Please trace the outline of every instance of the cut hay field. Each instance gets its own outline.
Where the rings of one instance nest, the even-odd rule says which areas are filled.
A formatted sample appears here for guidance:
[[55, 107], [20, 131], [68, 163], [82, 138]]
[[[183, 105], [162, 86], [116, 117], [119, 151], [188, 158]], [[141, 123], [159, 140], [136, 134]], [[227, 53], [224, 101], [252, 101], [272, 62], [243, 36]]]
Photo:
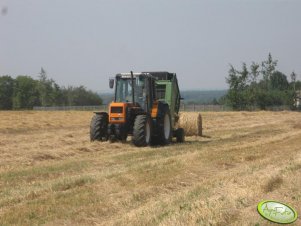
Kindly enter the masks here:
[[[124, 144], [119, 143], [99, 142], [89, 143], [89, 125], [93, 112], [5, 112], [0, 112], [0, 225], [176, 225], [273, 225], [258, 215], [256, 208], [259, 201], [266, 199], [274, 199], [290, 204], [301, 216], [301, 112], [210, 112], [202, 113], [203, 121], [203, 137], [189, 137], [185, 143], [161, 147], [136, 148], [128, 142]], [[301, 217], [292, 225], [301, 225]]]

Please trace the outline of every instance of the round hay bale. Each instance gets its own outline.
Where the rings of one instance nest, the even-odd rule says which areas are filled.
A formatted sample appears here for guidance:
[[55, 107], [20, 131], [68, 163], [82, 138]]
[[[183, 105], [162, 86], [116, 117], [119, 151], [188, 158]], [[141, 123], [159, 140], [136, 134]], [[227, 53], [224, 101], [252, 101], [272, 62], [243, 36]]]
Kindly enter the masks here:
[[178, 128], [183, 128], [186, 136], [202, 136], [202, 118], [200, 113], [194, 112], [181, 112], [179, 115]]

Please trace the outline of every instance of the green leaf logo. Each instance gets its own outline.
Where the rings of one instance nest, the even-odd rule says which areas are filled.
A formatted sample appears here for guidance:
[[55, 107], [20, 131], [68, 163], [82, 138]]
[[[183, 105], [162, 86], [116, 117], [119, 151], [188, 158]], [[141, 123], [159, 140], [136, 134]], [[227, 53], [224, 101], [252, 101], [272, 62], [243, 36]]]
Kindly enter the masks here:
[[269, 200], [264, 200], [266, 201], [262, 201], [258, 204], [257, 209], [260, 215], [265, 218], [273, 222], [277, 223], [288, 224], [294, 222], [297, 218], [297, 212], [290, 206], [286, 204], [277, 201]]

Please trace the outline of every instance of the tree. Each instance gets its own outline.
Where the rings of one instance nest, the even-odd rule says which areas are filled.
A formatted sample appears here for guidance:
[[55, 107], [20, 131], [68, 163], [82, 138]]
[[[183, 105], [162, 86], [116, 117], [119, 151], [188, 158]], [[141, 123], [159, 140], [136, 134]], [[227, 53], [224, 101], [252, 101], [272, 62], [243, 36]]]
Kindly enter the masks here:
[[286, 75], [281, 72], [277, 71], [276, 71], [271, 75], [270, 80], [271, 89], [282, 90], [282, 91], [287, 90], [288, 90], [289, 86]]
[[230, 65], [230, 68], [228, 72], [228, 78], [227, 76], [226, 81], [229, 85], [229, 88], [232, 89], [237, 89], [238, 85], [238, 78], [237, 73], [234, 67], [232, 66], [234, 65]]
[[250, 82], [253, 83], [257, 83], [257, 79], [258, 79], [260, 73], [259, 69], [260, 65], [254, 62], [253, 61], [250, 67], [251, 72], [250, 73]]
[[263, 78], [265, 82], [266, 88], [269, 89], [270, 87], [270, 86], [269, 82], [270, 78], [275, 71], [277, 64], [277, 60], [274, 61], [272, 58], [272, 56], [270, 52], [267, 60], [262, 62], [262, 70]]
[[52, 85], [53, 85], [53, 87], [51, 95], [52, 105], [56, 105], [60, 106], [64, 104], [64, 98], [62, 90], [58, 84], [54, 82]]
[[56, 83], [52, 79], [48, 79], [47, 76], [46, 72], [42, 67], [41, 70], [39, 74], [38, 88], [40, 99], [41, 104], [42, 106], [46, 106], [57, 105], [56, 101], [57, 93], [56, 94], [53, 92], [58, 92], [59, 89], [57, 89], [58, 87]]
[[47, 106], [47, 97], [46, 84], [45, 84], [47, 80], [47, 78], [45, 70], [41, 66], [41, 70], [38, 77], [39, 77], [38, 89], [40, 96], [40, 101], [42, 106]]
[[[295, 89], [301, 88], [301, 82], [296, 80], [296, 75], [293, 71], [291, 75], [292, 84], [289, 83], [285, 74], [276, 70], [277, 60], [273, 60], [272, 55], [269, 53], [267, 60], [259, 64], [252, 62], [249, 72], [245, 63], [242, 64], [242, 70], [240, 71], [235, 70], [231, 64], [227, 79], [226, 80], [229, 85], [229, 89], [225, 99], [227, 104], [233, 107], [233, 109], [250, 109], [250, 106], [257, 106], [261, 109], [267, 109], [267, 107], [275, 105], [287, 105], [292, 108], [294, 104], [294, 98], [296, 95]], [[259, 70], [260, 65], [263, 67]], [[259, 79], [260, 76], [263, 79]]]
[[293, 71], [290, 76], [291, 78], [291, 80], [293, 87], [294, 92], [296, 89], [296, 78], [297, 76], [294, 71]]
[[42, 67], [39, 76], [39, 80], [35, 80], [28, 76], [21, 75], [14, 79], [9, 76], [0, 76], [0, 109], [10, 110], [11, 109], [31, 109], [35, 106], [65, 106], [78, 105], [76, 106], [85, 105], [98, 105], [102, 104], [102, 100], [98, 94], [92, 91], [88, 90], [83, 86], [75, 87], [61, 87], [53, 80], [47, 78], [46, 72]]
[[66, 88], [64, 86], [62, 89], [62, 94], [64, 101], [64, 105], [70, 106], [74, 106], [93, 105], [100, 105], [102, 104], [102, 100], [97, 93], [87, 90], [86, 89], [84, 86], [74, 87], [70, 86]]
[[256, 105], [256, 95], [258, 88], [258, 84], [257, 86], [259, 76], [260, 74], [260, 70], [259, 72], [260, 65], [254, 62], [253, 61], [250, 67], [249, 79], [250, 85], [248, 93], [249, 93], [248, 95], [250, 104], [254, 106]]
[[247, 87], [248, 79], [249, 75], [249, 71], [248, 71], [246, 63], [242, 63], [242, 70], [237, 73], [240, 74], [239, 80], [241, 88], [240, 86], [240, 88], [243, 90]]
[[239, 80], [235, 69], [232, 64], [231, 66], [230, 64], [230, 68], [228, 72], [228, 76], [226, 79], [226, 81], [229, 85], [229, 90], [227, 94], [227, 98], [226, 98], [229, 105], [233, 107], [233, 109], [238, 109], [239, 106], [238, 87]]
[[228, 104], [233, 107], [232, 108], [236, 110], [244, 108], [246, 104], [246, 100], [247, 96], [245, 91], [247, 86], [247, 81], [249, 73], [248, 71], [245, 63], [243, 63], [242, 67], [242, 71], [237, 71], [231, 64], [228, 74], [228, 78], [227, 76], [226, 81], [229, 85], [229, 90], [227, 94], [227, 96]]
[[3, 110], [11, 110], [13, 105], [13, 95], [14, 83], [14, 79], [7, 75], [8, 76], [0, 76], [0, 109]]
[[295, 82], [295, 90], [301, 90], [301, 80], [300, 82], [299, 80]]
[[38, 85], [37, 81], [28, 76], [18, 76], [15, 80], [14, 90], [13, 97], [13, 108], [16, 109], [32, 109], [34, 105], [35, 106], [39, 106], [40, 104], [39, 98]]

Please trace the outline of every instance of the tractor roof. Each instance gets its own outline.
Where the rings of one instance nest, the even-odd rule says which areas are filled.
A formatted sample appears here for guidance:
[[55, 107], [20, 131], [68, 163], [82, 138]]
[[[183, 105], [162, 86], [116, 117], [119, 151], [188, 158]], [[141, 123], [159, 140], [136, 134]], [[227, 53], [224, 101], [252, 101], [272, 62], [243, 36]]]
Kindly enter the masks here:
[[[170, 73], [166, 71], [154, 71], [152, 72], [137, 72], [133, 73], [133, 76], [136, 77], [140, 75], [152, 76], [157, 79], [160, 80], [173, 80], [176, 76], [176, 74], [174, 73]], [[131, 78], [131, 73], [120, 73], [116, 74], [116, 77], [127, 78]]]
[[[129, 77], [127, 76], [131, 77], [131, 73], [120, 73], [116, 74], [116, 76], [121, 77]], [[149, 73], [141, 72], [137, 72], [133, 73], [133, 76], [136, 77], [140, 75], [149, 75]]]
[[142, 72], [144, 73], [148, 73], [154, 76], [156, 79], [161, 80], [173, 80], [176, 76], [176, 74], [174, 73], [170, 73], [166, 71], [157, 71], [155, 72]]

